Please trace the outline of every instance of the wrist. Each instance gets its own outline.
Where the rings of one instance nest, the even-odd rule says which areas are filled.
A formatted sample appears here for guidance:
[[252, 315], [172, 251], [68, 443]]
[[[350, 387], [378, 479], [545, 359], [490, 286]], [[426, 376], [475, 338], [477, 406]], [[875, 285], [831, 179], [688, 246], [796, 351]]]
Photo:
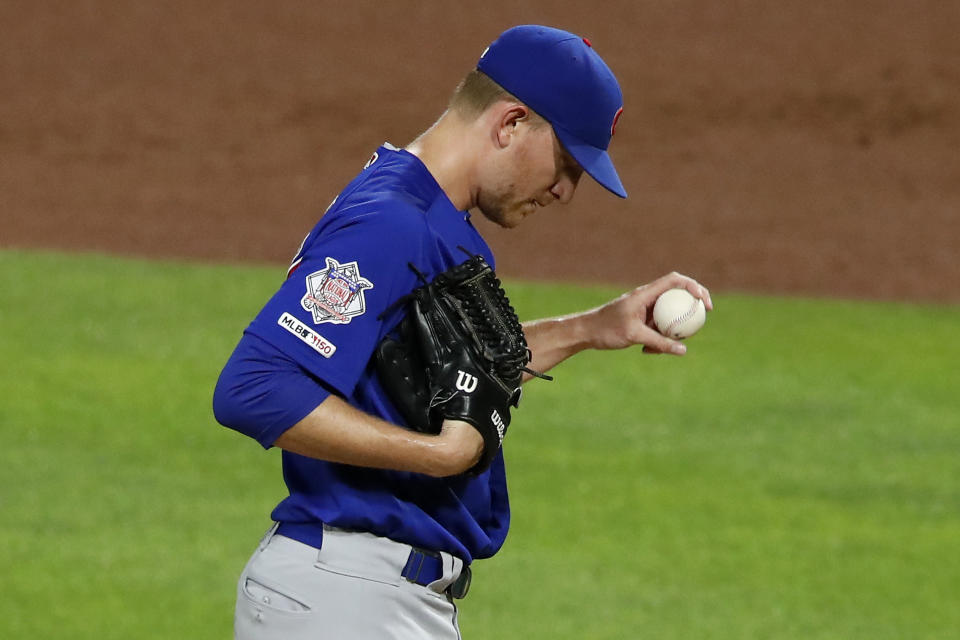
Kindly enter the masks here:
[[484, 441], [478, 430], [468, 423], [456, 420], [445, 420], [439, 435], [432, 436], [434, 442], [431, 448], [432, 453], [430, 467], [427, 474], [436, 477], [445, 477], [461, 474], [471, 469], [480, 458], [484, 450]]
[[596, 347], [594, 343], [596, 334], [593, 329], [602, 308], [598, 308], [564, 316], [556, 319], [556, 333], [565, 337], [564, 343], [569, 355], [574, 355], [582, 351], [592, 349]]

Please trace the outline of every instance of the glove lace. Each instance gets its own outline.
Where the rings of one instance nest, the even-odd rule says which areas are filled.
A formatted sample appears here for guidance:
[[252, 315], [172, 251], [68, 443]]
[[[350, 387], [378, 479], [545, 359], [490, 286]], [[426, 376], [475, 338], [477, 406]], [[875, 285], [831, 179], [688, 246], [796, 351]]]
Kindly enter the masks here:
[[500, 281], [487, 266], [484, 272], [464, 283], [464, 310], [475, 329], [481, 341], [486, 355], [494, 365], [495, 373], [506, 380], [519, 379], [522, 371], [550, 381], [552, 377], [531, 369], [526, 366], [533, 356], [526, 343], [521, 323], [503, 288]]

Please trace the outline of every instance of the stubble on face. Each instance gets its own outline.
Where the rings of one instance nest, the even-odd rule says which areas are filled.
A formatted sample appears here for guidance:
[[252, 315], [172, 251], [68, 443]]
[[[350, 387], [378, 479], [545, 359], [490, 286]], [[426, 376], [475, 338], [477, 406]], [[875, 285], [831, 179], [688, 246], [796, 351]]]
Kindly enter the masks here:
[[480, 192], [477, 201], [477, 207], [487, 219], [504, 228], [515, 228], [528, 216], [551, 203], [556, 199], [550, 190], [557, 180], [565, 153], [550, 126], [546, 124], [541, 128], [531, 131], [521, 147], [515, 151], [509, 164], [501, 169], [493, 186]]
[[481, 194], [477, 206], [484, 216], [492, 222], [504, 228], [516, 228], [527, 216], [532, 214], [538, 207], [535, 202], [528, 200], [518, 200], [515, 195], [516, 187], [512, 184], [506, 186], [503, 191], [487, 191]]

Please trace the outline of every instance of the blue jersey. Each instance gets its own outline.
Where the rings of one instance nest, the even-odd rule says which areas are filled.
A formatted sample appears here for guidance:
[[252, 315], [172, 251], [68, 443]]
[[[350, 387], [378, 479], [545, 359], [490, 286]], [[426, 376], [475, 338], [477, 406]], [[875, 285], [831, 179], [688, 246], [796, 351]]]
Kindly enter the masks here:
[[[418, 157], [387, 145], [380, 147], [366, 167], [336, 199], [304, 241], [281, 287], [253, 320], [221, 376], [214, 402], [219, 420], [270, 447], [279, 435], [311, 411], [330, 393], [336, 393], [354, 407], [399, 425], [404, 423], [379, 383], [371, 359], [377, 346], [404, 316], [404, 307], [391, 304], [420, 284], [412, 265], [429, 279], [470, 257], [462, 251], [483, 255], [492, 266], [494, 257], [465, 212], [456, 209]], [[452, 553], [467, 561], [493, 555], [503, 543], [510, 521], [502, 453], [484, 474], [437, 479], [421, 474], [364, 468], [313, 459], [283, 451], [283, 473], [290, 495], [272, 511], [284, 534], [318, 547], [322, 537], [322, 524], [365, 531], [427, 549]], [[264, 392], [258, 381], [284, 387]], [[244, 413], [245, 418], [224, 420], [231, 411]]]

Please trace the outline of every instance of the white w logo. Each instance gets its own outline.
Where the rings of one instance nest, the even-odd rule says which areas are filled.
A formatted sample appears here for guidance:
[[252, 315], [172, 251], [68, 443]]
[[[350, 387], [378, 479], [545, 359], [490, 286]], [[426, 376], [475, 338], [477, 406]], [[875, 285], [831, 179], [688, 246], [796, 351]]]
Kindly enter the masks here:
[[456, 388], [467, 393], [472, 393], [477, 388], [478, 382], [477, 378], [461, 370], [458, 370], [458, 377], [456, 383]]

